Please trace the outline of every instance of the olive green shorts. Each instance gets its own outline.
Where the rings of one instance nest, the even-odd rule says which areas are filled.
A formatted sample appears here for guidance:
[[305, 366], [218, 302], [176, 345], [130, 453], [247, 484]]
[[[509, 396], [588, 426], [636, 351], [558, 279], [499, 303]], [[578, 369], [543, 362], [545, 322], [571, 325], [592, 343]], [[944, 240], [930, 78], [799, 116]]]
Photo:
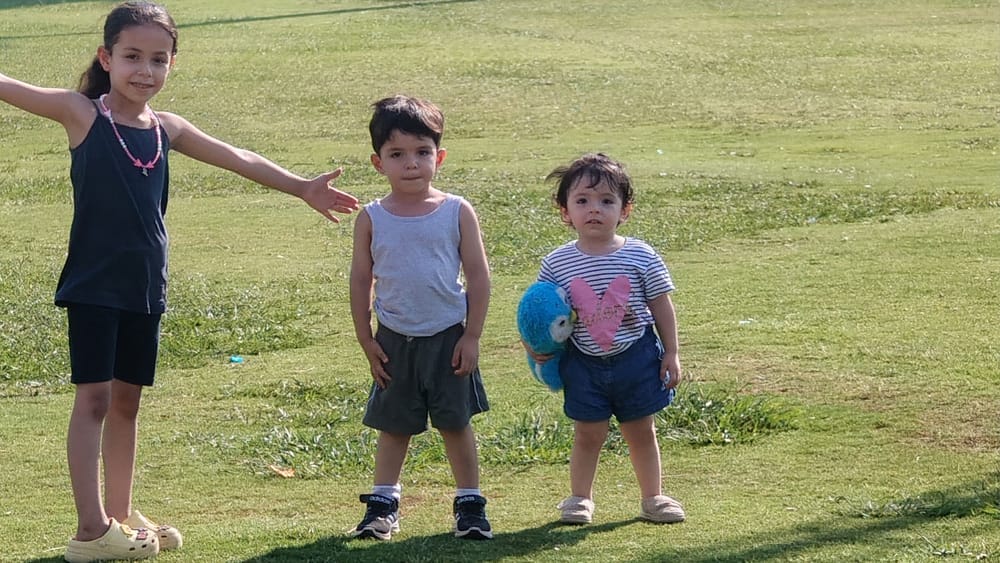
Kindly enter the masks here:
[[428, 416], [434, 428], [447, 431], [461, 430], [468, 425], [473, 415], [487, 411], [489, 405], [478, 367], [468, 376], [456, 376], [451, 361], [455, 347], [464, 332], [463, 324], [456, 325], [429, 337], [412, 337], [400, 334], [380, 325], [376, 332], [376, 339], [389, 359], [384, 368], [392, 379], [384, 390], [373, 383], [363, 420], [366, 426], [393, 434], [414, 435], [426, 431]]

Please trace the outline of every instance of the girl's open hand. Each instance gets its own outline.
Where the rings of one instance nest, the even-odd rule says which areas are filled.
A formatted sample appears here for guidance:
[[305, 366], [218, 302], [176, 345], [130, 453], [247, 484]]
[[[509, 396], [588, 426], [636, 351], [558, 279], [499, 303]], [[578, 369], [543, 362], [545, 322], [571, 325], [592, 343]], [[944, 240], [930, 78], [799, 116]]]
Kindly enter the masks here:
[[332, 212], [348, 214], [359, 209], [359, 203], [357, 198], [332, 186], [332, 182], [343, 173], [343, 169], [339, 168], [333, 171], [323, 174], [312, 179], [302, 194], [302, 198], [308, 205], [333, 222], [339, 223], [339, 219]]

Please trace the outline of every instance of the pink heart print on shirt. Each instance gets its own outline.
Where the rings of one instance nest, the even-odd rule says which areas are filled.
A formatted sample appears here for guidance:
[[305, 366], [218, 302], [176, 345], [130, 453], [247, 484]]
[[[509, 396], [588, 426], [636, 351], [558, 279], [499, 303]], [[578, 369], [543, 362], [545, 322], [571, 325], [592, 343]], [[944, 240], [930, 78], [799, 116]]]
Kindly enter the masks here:
[[590, 285], [583, 279], [579, 277], [572, 279], [570, 287], [571, 300], [578, 315], [578, 319], [585, 327], [595, 342], [606, 351], [611, 349], [614, 343], [614, 338], [621, 324], [626, 312], [631, 285], [627, 276], [621, 275], [611, 281], [603, 296], [599, 297]]

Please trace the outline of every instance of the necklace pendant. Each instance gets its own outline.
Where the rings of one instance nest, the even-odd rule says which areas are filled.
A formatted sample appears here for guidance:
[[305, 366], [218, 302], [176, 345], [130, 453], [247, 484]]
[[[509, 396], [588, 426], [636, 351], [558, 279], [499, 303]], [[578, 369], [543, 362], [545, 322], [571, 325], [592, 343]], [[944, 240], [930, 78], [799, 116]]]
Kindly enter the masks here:
[[143, 166], [142, 171], [143, 176], [149, 177], [148, 176], [148, 169], [144, 167]]

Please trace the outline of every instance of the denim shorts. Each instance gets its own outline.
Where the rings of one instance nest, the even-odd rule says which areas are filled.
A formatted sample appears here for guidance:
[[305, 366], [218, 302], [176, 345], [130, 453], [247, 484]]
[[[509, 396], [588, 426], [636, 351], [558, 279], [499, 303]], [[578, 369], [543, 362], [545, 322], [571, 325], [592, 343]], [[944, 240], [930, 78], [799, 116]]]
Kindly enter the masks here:
[[592, 356], [582, 353], [572, 343], [560, 360], [560, 374], [564, 387], [564, 412], [572, 420], [587, 422], [608, 421], [613, 414], [619, 422], [626, 422], [654, 414], [670, 404], [674, 395], [674, 389], [667, 389], [665, 384], [660, 378], [660, 370], [664, 349], [651, 325], [642, 336], [623, 352], [609, 356]]
[[467, 376], [456, 376], [451, 361], [456, 344], [464, 333], [464, 325], [458, 324], [429, 337], [412, 337], [397, 333], [381, 325], [376, 332], [376, 340], [390, 360], [384, 366], [392, 379], [384, 389], [372, 385], [363, 421], [366, 426], [394, 434], [414, 435], [426, 431], [428, 416], [434, 429], [449, 431], [461, 430], [469, 424], [472, 416], [488, 410], [489, 406], [478, 367]]
[[68, 330], [71, 372], [71, 382], [75, 384], [104, 382], [115, 379], [136, 385], [151, 386], [154, 380], [160, 337], [160, 314], [146, 314], [99, 306], [70, 303], [67, 307]]

